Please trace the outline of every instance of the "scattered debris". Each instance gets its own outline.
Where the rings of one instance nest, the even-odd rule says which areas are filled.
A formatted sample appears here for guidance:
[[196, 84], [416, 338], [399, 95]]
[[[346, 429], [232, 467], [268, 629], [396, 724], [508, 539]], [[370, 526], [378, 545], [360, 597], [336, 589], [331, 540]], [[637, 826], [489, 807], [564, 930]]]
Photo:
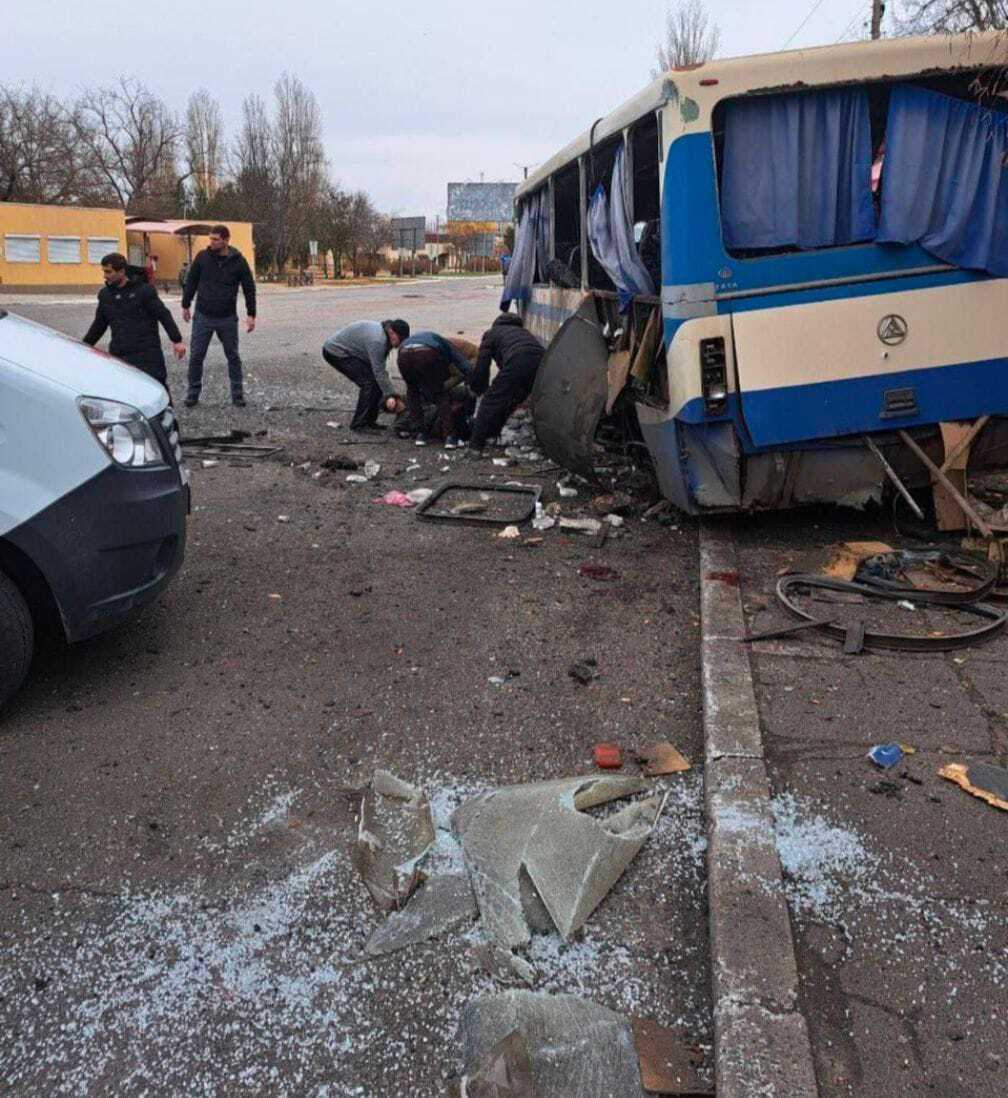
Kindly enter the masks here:
[[556, 525], [556, 519], [549, 515], [545, 514], [541, 503], [537, 501], [534, 516], [532, 522], [533, 527], [537, 530], [544, 531], [551, 529]]
[[462, 1078], [454, 1092], [456, 1098], [536, 1098], [531, 1064], [524, 1038], [516, 1031], [509, 1034], [486, 1053], [467, 1075]]
[[203, 469], [212, 468], [219, 465], [219, 461], [214, 459], [204, 459], [201, 463]]
[[860, 565], [863, 561], [881, 554], [893, 552], [893, 548], [885, 543], [868, 541], [844, 543], [831, 547], [829, 559], [821, 570], [822, 574], [834, 579], [849, 581], [854, 579]]
[[897, 605], [903, 609], [909, 611], [915, 611], [918, 609], [916, 605], [908, 600], [898, 600]]
[[451, 514], [456, 515], [473, 515], [484, 514], [487, 510], [487, 503], [472, 501], [468, 501], [457, 504], [451, 508]]
[[381, 466], [377, 461], [369, 460], [364, 463], [363, 471], [365, 476], [369, 481], [375, 479], [379, 474], [381, 470]]
[[611, 527], [614, 529], [624, 526], [625, 521], [623, 517], [614, 513], [605, 515], [604, 520]]
[[521, 533], [519, 527], [514, 525], [508, 525], [497, 535], [498, 538], [511, 540], [521, 538]]
[[576, 498], [579, 494], [578, 489], [571, 484], [568, 478], [557, 482], [557, 487], [559, 494], [562, 498]]
[[600, 515], [607, 516], [614, 514], [618, 516], [623, 515], [630, 511], [634, 504], [630, 497], [615, 493], [610, 493], [595, 497], [592, 502], [593, 509]]
[[672, 510], [672, 505], [670, 501], [664, 499], [659, 501], [645, 511], [642, 516], [642, 521], [657, 518], [668, 513]]
[[582, 518], [580, 519], [561, 517], [558, 524], [561, 529], [572, 530], [595, 535], [599, 534], [602, 529], [602, 524], [599, 520], [590, 518]]
[[289, 523], [290, 519], [291, 518], [287, 515], [282, 514], [277, 516], [277, 522], [284, 524]]
[[594, 746], [593, 752], [596, 765], [601, 769], [621, 769], [623, 765], [622, 749], [618, 744], [610, 743], [601, 743]]
[[575, 662], [568, 670], [569, 676], [582, 685], [587, 685], [599, 677], [599, 673], [597, 669], [597, 660], [591, 656]]
[[972, 795], [981, 799], [994, 807], [1008, 811], [1008, 770], [988, 763], [979, 763], [966, 766], [959, 764], [949, 764], [939, 770], [939, 776], [955, 783]]
[[898, 743], [890, 743], [883, 745], [874, 745], [866, 755], [876, 766], [882, 769], [889, 769], [903, 761], [904, 755]]
[[499, 467], [507, 467], [512, 464], [511, 459], [505, 458], [493, 458], [492, 461], [493, 465]]
[[632, 802], [618, 812], [599, 820], [585, 811], [646, 790], [644, 780], [634, 777], [597, 776], [547, 781], [493, 790], [464, 802], [452, 818], [471, 876], [486, 935], [493, 941], [509, 950], [530, 944], [533, 926], [555, 926], [562, 936], [569, 939], [587, 920], [628, 867], [651, 834], [665, 804], [658, 796]]
[[583, 578], [589, 578], [598, 581], [602, 581], [617, 580], [621, 578], [620, 573], [608, 565], [584, 563], [578, 567], [578, 575]]
[[431, 878], [411, 898], [405, 910], [391, 913], [386, 921], [375, 930], [364, 947], [365, 954], [373, 957], [393, 952], [438, 936], [450, 930], [475, 920], [478, 910], [468, 877], [462, 873]]
[[414, 504], [421, 504], [427, 501], [433, 493], [433, 489], [423, 488], [418, 488], [406, 493], [406, 497]]
[[[503, 1042], [515, 1034], [521, 1039], [531, 1066], [534, 1091], [516, 1091], [515, 1098], [526, 1098], [530, 1094], [545, 1098], [583, 1098], [607, 1096], [622, 1098], [644, 1098], [633, 1035], [628, 1019], [606, 1008], [575, 996], [538, 994], [518, 989], [494, 995], [481, 996], [467, 1003], [460, 1016], [459, 1033], [467, 1074], [482, 1069], [491, 1053], [501, 1053]], [[494, 1095], [494, 1091], [463, 1090], [464, 1095]], [[511, 1052], [511, 1064], [517, 1067], [516, 1050]]]
[[[436, 488], [416, 512], [418, 518], [437, 521], [448, 521], [517, 526], [531, 520], [535, 515], [541, 492], [540, 485], [507, 485], [448, 481]], [[465, 499], [452, 503], [451, 496], [459, 493], [478, 494], [479, 500]], [[509, 500], [513, 500], [520, 506], [505, 511], [503, 505]], [[467, 504], [481, 504], [482, 511], [477, 511]]]
[[322, 468], [330, 471], [347, 470], [355, 470], [359, 468], [357, 460], [342, 455], [332, 455], [321, 462]]
[[369, 479], [368, 477], [362, 474], [350, 474], [345, 478], [347, 483], [362, 484], [368, 483]]
[[384, 504], [406, 509], [411, 508], [415, 505], [413, 500], [406, 494], [397, 490], [388, 491], [384, 496], [372, 500], [373, 503]]
[[342, 426], [338, 422], [332, 421], [326, 421], [326, 427], [332, 429], [338, 429]]
[[704, 1050], [689, 1041], [685, 1032], [662, 1026], [647, 1018], [632, 1017], [631, 1022], [644, 1091], [650, 1093], [697, 1096], [715, 1094], [714, 1088], [703, 1080], [699, 1072], [705, 1061]]
[[670, 743], [663, 741], [640, 749], [637, 753], [638, 760], [642, 765], [643, 771], [647, 776], [652, 777], [684, 772], [691, 769], [691, 763]]
[[357, 839], [351, 854], [352, 863], [359, 873], [376, 904], [386, 912], [401, 909], [424, 878], [420, 866], [436, 838], [429, 803], [423, 790], [399, 779], [387, 771], [376, 770], [362, 797]]
[[520, 672], [512, 669], [507, 671], [505, 674], [492, 676], [488, 678], [488, 683], [495, 685], [505, 685], [513, 679], [520, 677]]

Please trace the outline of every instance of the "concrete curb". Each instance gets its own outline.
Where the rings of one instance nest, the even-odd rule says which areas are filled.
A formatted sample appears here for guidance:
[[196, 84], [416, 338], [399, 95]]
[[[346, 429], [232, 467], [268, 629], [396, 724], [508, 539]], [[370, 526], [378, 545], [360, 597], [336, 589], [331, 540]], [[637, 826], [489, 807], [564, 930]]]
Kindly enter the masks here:
[[701, 659], [705, 748], [705, 797], [708, 825], [708, 882], [717, 1092], [719, 1098], [816, 1098], [818, 1091], [807, 1024], [798, 1006], [798, 977], [790, 919], [774, 835], [769, 784], [748, 650], [740, 641], [745, 632], [735, 540], [727, 525], [703, 524], [700, 543], [700, 572], [702, 643]]

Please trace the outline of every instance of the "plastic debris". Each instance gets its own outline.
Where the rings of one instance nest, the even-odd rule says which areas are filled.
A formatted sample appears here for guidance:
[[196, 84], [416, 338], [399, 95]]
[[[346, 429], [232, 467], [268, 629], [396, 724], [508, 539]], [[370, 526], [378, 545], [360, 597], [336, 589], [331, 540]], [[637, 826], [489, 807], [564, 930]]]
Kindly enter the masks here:
[[332, 429], [339, 429], [341, 425], [337, 422], [333, 421], [326, 421], [326, 427]]
[[714, 1087], [703, 1079], [699, 1073], [705, 1062], [704, 1052], [697, 1044], [689, 1040], [684, 1031], [664, 1027], [649, 1019], [632, 1016], [631, 1023], [643, 1087], [649, 1093], [698, 1096], [715, 1094]]
[[377, 956], [389, 953], [423, 942], [476, 919], [478, 910], [469, 880], [465, 875], [448, 875], [429, 879], [412, 897], [405, 910], [391, 913], [386, 921], [375, 930], [364, 947], [366, 956]]
[[638, 760], [642, 765], [643, 771], [647, 776], [652, 777], [684, 772], [691, 769], [691, 763], [671, 744], [665, 741], [643, 747], [638, 753]]
[[352, 863], [359, 873], [376, 904], [384, 911], [400, 910], [422, 881], [421, 865], [436, 838], [428, 800], [422, 789], [405, 782], [385, 770], [377, 770], [362, 797], [357, 839], [351, 854]]
[[556, 524], [556, 519], [546, 514], [541, 503], [537, 501], [536, 505], [535, 514], [532, 521], [533, 528], [539, 531], [545, 531], [553, 528]]
[[993, 807], [1008, 811], [1008, 770], [985, 762], [967, 766], [960, 764], [949, 764], [939, 770], [940, 776], [958, 785], [970, 794], [983, 800]]
[[602, 524], [598, 519], [586, 518], [578, 519], [561, 517], [559, 520], [559, 528], [597, 535], [602, 530]]
[[896, 603], [901, 608], [910, 611], [916, 611], [917, 609], [916, 605], [908, 600], [901, 600]]
[[219, 465], [219, 461], [212, 459], [205, 459], [200, 463], [204, 469], [212, 468]]
[[576, 662], [569, 668], [568, 672], [569, 676], [582, 685], [587, 685], [598, 678], [597, 661], [594, 657], [588, 657]]
[[433, 493], [433, 489], [423, 488], [419, 488], [406, 493], [406, 497], [414, 504], [419, 504], [425, 502]]
[[521, 537], [521, 533], [519, 527], [512, 525], [508, 525], [496, 536], [499, 538], [509, 540], [517, 539]]
[[608, 565], [584, 563], [578, 567], [578, 575], [583, 578], [589, 578], [598, 581], [602, 581], [617, 580], [621, 578], [620, 573]]
[[406, 494], [397, 490], [393, 490], [386, 493], [383, 497], [377, 498], [372, 500], [373, 503], [385, 504], [402, 508], [410, 508], [415, 505], [414, 501]]
[[492, 462], [494, 466], [503, 467], [507, 467], [512, 464], [511, 460], [507, 458], [493, 458]]
[[377, 477], [381, 470], [381, 466], [377, 461], [369, 460], [365, 462], [363, 469], [364, 474], [367, 479], [372, 480]]
[[599, 820], [584, 811], [646, 790], [645, 781], [636, 777], [593, 776], [541, 782], [489, 791], [462, 803], [453, 819], [471, 877], [486, 936], [507, 950], [528, 945], [534, 928], [547, 929], [551, 923], [566, 939], [577, 933], [628, 867], [651, 834], [664, 806], [659, 796], [632, 802], [616, 813]]
[[289, 523], [290, 519], [291, 518], [287, 515], [282, 514], [277, 516], [277, 522], [284, 524]]
[[578, 497], [579, 493], [577, 488], [567, 480], [560, 480], [557, 485], [559, 495], [563, 498], [574, 498]]
[[[584, 1098], [608, 1096], [615, 1098], [644, 1098], [632, 1031], [628, 1019], [599, 1005], [571, 995], [545, 995], [522, 990], [510, 990], [499, 994], [480, 996], [467, 1003], [460, 1014], [459, 1035], [468, 1078], [485, 1067], [491, 1056], [510, 1064], [513, 1079], [521, 1062], [519, 1045], [511, 1039], [515, 1034], [521, 1041], [531, 1067], [533, 1090], [496, 1091], [500, 1098]], [[462, 1094], [495, 1096], [494, 1090], [475, 1090], [465, 1082]]]
[[613, 529], [621, 527], [626, 523], [623, 517], [614, 513], [606, 514], [603, 521], [607, 522]]
[[369, 478], [367, 476], [360, 474], [350, 474], [345, 478], [347, 483], [361, 484], [368, 483]]
[[601, 769], [620, 769], [623, 765], [622, 749], [618, 744], [610, 743], [601, 743], [594, 746], [593, 753], [596, 765]]
[[888, 769], [900, 763], [904, 759], [904, 754], [898, 743], [890, 743], [882, 745], [876, 745], [872, 747], [867, 756], [875, 765], [882, 769]]

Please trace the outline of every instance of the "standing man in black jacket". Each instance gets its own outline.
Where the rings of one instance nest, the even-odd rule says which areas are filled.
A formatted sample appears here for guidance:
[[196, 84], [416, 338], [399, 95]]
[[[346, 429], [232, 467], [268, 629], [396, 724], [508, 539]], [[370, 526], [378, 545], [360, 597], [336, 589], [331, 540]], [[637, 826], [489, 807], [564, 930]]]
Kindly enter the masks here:
[[204, 359], [213, 335], [218, 335], [227, 359], [232, 404], [239, 407], [245, 407], [242, 364], [239, 354], [237, 299], [239, 285], [244, 293], [247, 333], [254, 331], [256, 320], [256, 292], [253, 274], [244, 256], [229, 245], [230, 233], [225, 225], [216, 225], [211, 229], [208, 247], [196, 256], [188, 273], [182, 298], [182, 314], [185, 321], [190, 321], [190, 306], [195, 296], [195, 306], [188, 376], [188, 390], [185, 403], [190, 408], [198, 403], [202, 388]]
[[[510, 313], [502, 313], [483, 336], [475, 365], [468, 383], [475, 394], [483, 394], [474, 420], [470, 443], [471, 449], [481, 453], [488, 438], [497, 436], [515, 409], [530, 395], [545, 349], [540, 341], [524, 328], [521, 317]], [[498, 365], [498, 373], [491, 386], [489, 379], [491, 360]]]
[[146, 373], [167, 388], [167, 373], [158, 327], [160, 322], [171, 340], [176, 359], [184, 358], [186, 347], [175, 320], [144, 274], [132, 278], [127, 274], [127, 259], [119, 253], [109, 253], [102, 258], [101, 263], [105, 285], [98, 293], [98, 303], [94, 319], [82, 341], [93, 347], [107, 330], [111, 327], [109, 353]]

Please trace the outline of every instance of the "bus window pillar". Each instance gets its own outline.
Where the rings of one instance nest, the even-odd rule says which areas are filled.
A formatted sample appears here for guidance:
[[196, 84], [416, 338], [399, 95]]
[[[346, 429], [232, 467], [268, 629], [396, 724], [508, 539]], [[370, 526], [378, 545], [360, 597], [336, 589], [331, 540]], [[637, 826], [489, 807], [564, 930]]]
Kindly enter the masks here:
[[587, 291], [589, 283], [588, 243], [587, 222], [587, 192], [588, 188], [587, 165], [585, 157], [581, 156], [578, 160], [579, 170], [580, 231], [579, 249], [580, 259], [580, 278], [582, 291]]
[[[547, 245], [548, 251], [547, 260], [555, 259], [556, 255], [556, 210], [554, 178], [551, 174], [548, 180], [546, 195], [548, 202], [548, 238]], [[548, 279], [543, 271], [543, 281], [549, 283]]]

